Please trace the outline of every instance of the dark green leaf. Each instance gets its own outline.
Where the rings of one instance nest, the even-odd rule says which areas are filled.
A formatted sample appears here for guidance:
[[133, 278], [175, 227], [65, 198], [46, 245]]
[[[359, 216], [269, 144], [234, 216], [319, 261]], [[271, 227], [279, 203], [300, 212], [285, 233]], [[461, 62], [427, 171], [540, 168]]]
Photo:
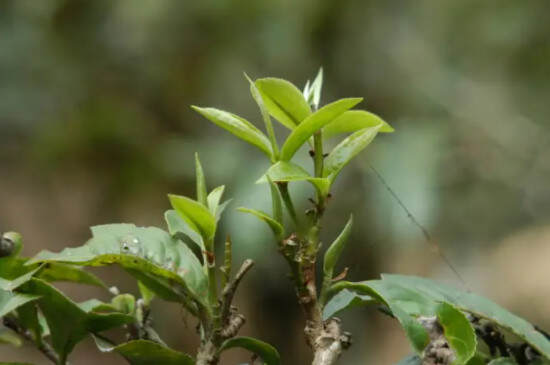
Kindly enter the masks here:
[[38, 273], [37, 277], [46, 281], [51, 282], [64, 281], [90, 285], [108, 288], [103, 281], [93, 274], [73, 265], [70, 265], [58, 263], [52, 263], [43, 266], [45, 267]]
[[291, 133], [283, 145], [281, 151], [280, 159], [284, 161], [289, 161], [295, 153], [314, 133], [322, 128], [344, 112], [362, 101], [362, 98], [345, 98], [324, 106], [320, 109], [303, 120]]
[[20, 306], [17, 310], [18, 321], [22, 327], [28, 329], [32, 334], [37, 345], [39, 346], [42, 342], [43, 333], [42, 332], [42, 326], [40, 323], [38, 315], [37, 306], [35, 302], [29, 302], [22, 306]]
[[170, 194], [168, 195], [172, 206], [187, 223], [189, 226], [203, 237], [204, 241], [210, 240], [214, 237], [216, 229], [216, 220], [214, 215], [210, 213], [207, 207], [195, 201], [184, 196]]
[[60, 357], [62, 363], [77, 343], [86, 337], [88, 333], [98, 332], [121, 326], [134, 321], [133, 317], [118, 313], [101, 314], [90, 312], [86, 312], [54, 287], [39, 279], [33, 279], [21, 286], [21, 290], [25, 293], [40, 296], [37, 302], [47, 321], [51, 336], [53, 347]]
[[338, 283], [340, 287], [355, 291], [359, 293], [368, 295], [386, 305], [394, 316], [400, 323], [413, 347], [417, 353], [421, 353], [425, 347], [429, 342], [429, 338], [428, 334], [422, 325], [410, 314], [413, 309], [418, 309], [418, 303], [424, 309], [427, 300], [415, 292], [395, 285], [387, 285], [380, 280], [373, 280], [357, 283]]
[[9, 291], [7, 291], [0, 289], [0, 317], [5, 315], [23, 305], [29, 302], [36, 300], [39, 297], [36, 295], [29, 295], [16, 293]]
[[31, 262], [58, 262], [82, 265], [101, 266], [112, 264], [118, 264], [133, 273], [138, 272], [148, 275], [154, 275], [170, 282], [170, 287], [180, 287], [186, 290], [187, 294], [199, 299], [204, 298], [207, 286], [207, 280], [201, 264], [189, 248], [181, 242], [171, 237], [166, 231], [153, 227], [137, 227], [132, 224], [111, 224], [92, 227], [93, 236], [85, 245], [74, 248], [67, 248], [59, 253], [44, 251], [38, 254]]
[[423, 297], [428, 298], [435, 303], [444, 302], [448, 302], [454, 305], [457, 309], [474, 314], [479, 317], [494, 323], [503, 328], [515, 334], [542, 354], [546, 359], [550, 359], [550, 341], [542, 334], [534, 328], [534, 326], [491, 301], [472, 293], [461, 291], [427, 279], [411, 276], [382, 274], [382, 281], [409, 288], [421, 293]]
[[136, 340], [117, 345], [113, 345], [95, 336], [94, 337], [97, 347], [103, 352], [115, 352], [126, 358], [132, 365], [194, 365], [195, 363], [191, 357], [183, 353], [171, 349], [156, 342], [145, 340]]
[[361, 295], [346, 289], [343, 289], [335, 295], [332, 298], [324, 307], [323, 312], [323, 319], [327, 319], [337, 314], [338, 312], [355, 307], [362, 306], [372, 303], [373, 299], [367, 295]]
[[11, 291], [16, 289], [22, 285], [23, 284], [29, 281], [35, 274], [35, 273], [41, 269], [41, 267], [40, 266], [31, 270], [25, 274], [18, 277], [12, 280], [8, 280], [1, 278], [0, 279], [0, 290]]
[[394, 132], [393, 128], [378, 116], [372, 113], [362, 110], [350, 110], [343, 113], [323, 128], [323, 137], [329, 138], [342, 133], [354, 132], [363, 129], [378, 126], [380, 126], [379, 132]]
[[439, 324], [443, 327], [444, 334], [450, 346], [455, 353], [456, 357], [456, 364], [465, 364], [473, 357], [476, 351], [477, 341], [475, 332], [469, 321], [464, 314], [449, 303], [443, 302], [437, 307], [437, 316]]
[[268, 157], [272, 158], [272, 153], [269, 140], [262, 132], [249, 122], [243, 118], [231, 113], [213, 108], [203, 108], [192, 106], [193, 109], [217, 125], [227, 130], [231, 133], [249, 143], [255, 146], [265, 153]]
[[285, 80], [276, 78], [264, 78], [254, 81], [261, 95], [264, 103], [267, 109], [272, 116], [289, 129], [293, 129], [312, 113], [309, 105], [298, 88], [291, 83]]
[[264, 342], [254, 338], [248, 337], [237, 337], [226, 340], [221, 346], [220, 351], [221, 352], [228, 349], [238, 347], [246, 349], [260, 356], [263, 361], [268, 365], [280, 365], [280, 356], [277, 350], [272, 346]]
[[341, 142], [333, 149], [325, 160], [323, 176], [328, 178], [332, 183], [342, 168], [347, 164], [359, 153], [370, 144], [377, 134], [380, 126], [368, 128], [356, 132], [349, 136]]
[[268, 224], [271, 229], [278, 240], [282, 239], [284, 235], [284, 229], [282, 225], [267, 214], [263, 212], [243, 207], [241, 207], [236, 209], [242, 212], [251, 214]]

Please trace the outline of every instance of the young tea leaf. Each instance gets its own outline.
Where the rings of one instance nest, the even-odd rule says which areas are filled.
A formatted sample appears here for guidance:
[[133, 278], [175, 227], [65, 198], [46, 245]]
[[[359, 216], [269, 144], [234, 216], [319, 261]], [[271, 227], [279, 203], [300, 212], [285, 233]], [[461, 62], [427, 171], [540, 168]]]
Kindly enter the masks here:
[[243, 207], [239, 207], [241, 208], [237, 208], [238, 211], [251, 214], [268, 224], [271, 229], [278, 240], [282, 239], [284, 235], [284, 229], [282, 225], [267, 214], [263, 212]]
[[282, 224], [283, 220], [283, 217], [282, 202], [279, 190], [271, 178], [267, 174], [267, 179], [269, 183], [272, 201], [272, 213], [274, 220]]
[[311, 108], [298, 88], [291, 83], [285, 80], [276, 78], [263, 78], [255, 81], [255, 84], [259, 91], [266, 107], [270, 114], [282, 124], [286, 127], [292, 130], [311, 114]]
[[315, 110], [317, 110], [319, 106], [320, 101], [323, 82], [323, 71], [322, 66], [319, 70], [317, 75], [315, 79], [311, 85], [311, 90], [312, 98], [311, 103], [313, 106]]
[[323, 137], [329, 138], [339, 134], [353, 132], [363, 129], [373, 127], [380, 126], [379, 132], [384, 132], [389, 133], [394, 132], [393, 128], [378, 116], [372, 113], [362, 110], [350, 110], [343, 113], [323, 128]]
[[323, 176], [327, 178], [332, 182], [333, 182], [343, 167], [347, 164], [358, 154], [371, 143], [377, 134], [380, 126], [368, 128], [356, 132], [346, 138], [336, 146], [325, 160]]
[[353, 223], [353, 216], [350, 216], [349, 220], [341, 233], [335, 240], [331, 245], [326, 252], [324, 256], [324, 263], [323, 268], [326, 279], [331, 280], [333, 275], [333, 271], [340, 256], [346, 244], [350, 234]]
[[192, 106], [193, 109], [217, 125], [227, 130], [231, 133], [249, 143], [257, 147], [269, 157], [273, 159], [270, 142], [266, 136], [258, 129], [248, 121], [234, 114], [214, 108], [203, 108], [195, 106]]
[[190, 228], [186, 221], [174, 210], [169, 210], [165, 212], [165, 219], [170, 235], [175, 238], [181, 238], [177, 235], [183, 235], [188, 237], [195, 243], [196, 243], [201, 250], [204, 250], [204, 243], [201, 235], [194, 230]]
[[198, 153], [195, 153], [195, 161], [196, 183], [197, 197], [197, 201], [207, 207], [207, 190], [205, 177], [204, 173], [199, 157]]
[[281, 149], [280, 159], [283, 161], [289, 161], [300, 147], [317, 131], [329, 123], [341, 114], [354, 106], [360, 102], [363, 98], [345, 98], [324, 106], [320, 109], [306, 118], [291, 132]]
[[214, 189], [208, 194], [207, 199], [207, 205], [210, 211], [210, 213], [216, 217], [216, 221], [218, 219], [221, 213], [220, 210], [220, 202], [223, 195], [225, 188], [224, 184]]
[[187, 223], [194, 230], [202, 236], [204, 241], [208, 241], [213, 238], [216, 230], [216, 220], [214, 215], [210, 213], [207, 207], [187, 197], [170, 194], [168, 196], [172, 206]]
[[271, 144], [271, 149], [273, 152], [273, 159], [275, 162], [278, 158], [279, 150], [270, 116], [269, 112], [266, 107], [260, 92], [253, 81], [245, 74], [245, 78], [249, 81], [251, 94], [256, 102], [260, 110]]

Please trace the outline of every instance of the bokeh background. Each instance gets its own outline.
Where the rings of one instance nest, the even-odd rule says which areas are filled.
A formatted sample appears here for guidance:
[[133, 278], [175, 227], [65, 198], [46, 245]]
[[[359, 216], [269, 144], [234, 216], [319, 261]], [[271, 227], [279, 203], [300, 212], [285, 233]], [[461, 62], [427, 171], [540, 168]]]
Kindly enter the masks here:
[[[324, 242], [331, 242], [353, 211], [357, 223], [341, 266], [348, 266], [350, 280], [374, 279], [381, 271], [423, 275], [463, 287], [461, 283], [368, 167], [373, 165], [419, 221], [428, 229], [470, 287], [543, 327], [550, 328], [550, 128], [550, 21], [550, 3], [545, 0], [380, 1], [368, 0], [313, 1], [261, 1], [227, 0], [183, 1], [153, 0], [136, 1], [4, 0], [0, 6], [0, 230], [17, 230], [25, 234], [25, 255], [82, 244], [89, 236], [88, 226], [119, 221], [163, 226], [162, 213], [169, 207], [166, 192], [194, 195], [193, 152], [200, 152], [210, 188], [225, 184], [235, 206], [269, 207], [267, 189], [254, 183], [269, 164], [261, 154], [190, 111], [190, 104], [214, 106], [235, 112], [257, 123], [261, 120], [243, 75], [284, 77], [302, 87], [323, 65], [325, 73], [324, 103], [346, 96], [364, 96], [362, 107], [381, 115], [397, 129], [393, 135], [382, 135], [339, 177], [325, 221]], [[253, 258], [258, 264], [240, 290], [238, 303], [249, 320], [242, 333], [255, 335], [279, 347], [285, 364], [307, 364], [309, 359], [302, 333], [302, 318], [286, 276], [287, 270], [263, 224], [230, 208], [223, 218], [220, 238], [231, 232], [238, 259]], [[356, 309], [344, 316], [345, 328], [354, 334], [354, 345], [342, 357], [342, 364], [393, 364], [411, 351], [397, 324], [372, 309]], [[196, 345], [195, 324], [178, 306], [157, 302], [154, 314], [157, 329], [174, 348], [193, 352]], [[83, 342], [72, 356], [72, 364], [122, 364], [121, 358], [97, 353], [92, 342]], [[93, 270], [121, 290], [136, 293], [135, 283], [116, 267]], [[0, 360], [45, 362], [31, 347], [16, 350], [0, 346]], [[109, 298], [100, 290], [60, 285], [73, 299]], [[235, 349], [224, 358], [223, 364], [239, 364], [250, 357]], [[312, 193], [307, 185], [296, 184], [292, 193], [304, 203]], [[299, 155], [307, 164], [306, 151]]]

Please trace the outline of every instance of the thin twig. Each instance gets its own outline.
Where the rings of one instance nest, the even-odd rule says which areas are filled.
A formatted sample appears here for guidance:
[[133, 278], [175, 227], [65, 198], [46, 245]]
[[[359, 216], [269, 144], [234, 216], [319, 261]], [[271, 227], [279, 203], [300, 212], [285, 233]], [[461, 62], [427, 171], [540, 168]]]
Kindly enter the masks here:
[[225, 322], [229, 317], [232, 301], [238, 286], [240, 282], [249, 270], [253, 267], [254, 263], [252, 260], [248, 259], [243, 262], [243, 263], [235, 276], [232, 280], [227, 283], [223, 290], [222, 295], [222, 300], [221, 317]]
[[37, 349], [45, 356], [54, 363], [57, 364], [59, 363], [59, 358], [56, 352], [52, 348], [49, 344], [43, 341], [39, 344], [36, 343], [30, 331], [26, 329], [19, 324], [15, 318], [11, 317], [3, 317], [3, 323], [5, 327], [10, 329], [21, 336], [25, 339], [37, 345]]
[[438, 243], [432, 239], [432, 236], [425, 226], [422, 225], [405, 205], [394, 190], [393, 190], [379, 172], [371, 165], [369, 165], [370, 168], [381, 183], [407, 215], [413, 224], [419, 228], [423, 235], [426, 241], [440, 257], [452, 271], [466, 289], [470, 289], [462, 276], [455, 267], [450, 260], [445, 254]]

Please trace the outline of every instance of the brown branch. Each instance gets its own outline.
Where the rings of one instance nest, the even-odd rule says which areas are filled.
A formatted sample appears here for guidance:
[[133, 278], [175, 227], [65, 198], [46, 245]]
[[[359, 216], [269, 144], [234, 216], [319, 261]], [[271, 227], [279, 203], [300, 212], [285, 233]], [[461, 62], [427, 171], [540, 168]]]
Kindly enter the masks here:
[[246, 273], [253, 267], [254, 263], [252, 260], [248, 259], [243, 262], [243, 263], [234, 278], [226, 284], [223, 290], [222, 295], [221, 316], [222, 320], [226, 325], [229, 320], [231, 312], [231, 306], [235, 293], [240, 282]]
[[314, 347], [314, 359], [311, 365], [331, 365], [335, 364], [341, 354], [342, 350], [347, 349], [351, 344], [351, 335], [346, 332], [342, 332], [340, 319], [332, 317], [323, 324], [322, 330], [315, 340]]
[[51, 361], [56, 364], [60, 363], [59, 362], [59, 358], [57, 354], [51, 347], [47, 342], [41, 341], [38, 343], [33, 337], [30, 331], [26, 329], [19, 324], [15, 318], [11, 317], [4, 317], [3, 322], [4, 326], [18, 334], [25, 339], [35, 344], [40, 352]]

